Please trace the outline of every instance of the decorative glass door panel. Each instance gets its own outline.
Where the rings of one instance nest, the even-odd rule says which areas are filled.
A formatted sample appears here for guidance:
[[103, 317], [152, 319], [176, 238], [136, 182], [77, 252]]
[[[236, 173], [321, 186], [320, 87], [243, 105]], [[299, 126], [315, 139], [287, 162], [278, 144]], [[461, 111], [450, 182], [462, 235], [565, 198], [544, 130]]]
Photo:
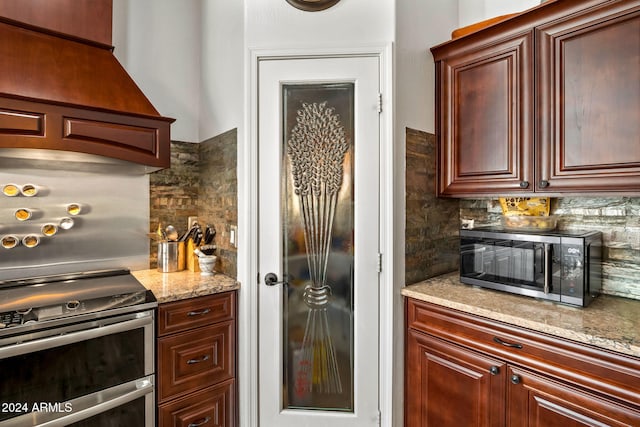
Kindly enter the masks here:
[[257, 119], [257, 224], [258, 308], [258, 361], [259, 425], [285, 427], [345, 427], [376, 426], [379, 415], [379, 277], [378, 269], [380, 234], [380, 118], [377, 107], [380, 81], [379, 57], [370, 56], [274, 57], [258, 63]]
[[282, 269], [285, 279], [283, 291], [283, 409], [316, 409], [353, 412], [354, 324], [353, 318], [354, 192], [353, 178], [354, 138], [354, 83], [327, 83], [323, 84], [290, 84], [282, 86], [283, 128], [282, 190], [283, 264]]

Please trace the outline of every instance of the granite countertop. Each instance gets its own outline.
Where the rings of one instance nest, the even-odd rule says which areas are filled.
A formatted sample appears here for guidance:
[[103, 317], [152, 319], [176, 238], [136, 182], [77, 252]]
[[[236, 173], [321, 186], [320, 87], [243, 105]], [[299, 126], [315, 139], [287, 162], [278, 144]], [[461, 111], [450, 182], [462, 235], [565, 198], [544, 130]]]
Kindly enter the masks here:
[[159, 303], [163, 303], [240, 289], [240, 283], [235, 279], [217, 272], [212, 276], [205, 276], [198, 272], [193, 272], [186, 270], [178, 272], [164, 273], [159, 272], [155, 269], [134, 271], [131, 274], [148, 289], [152, 291]]
[[433, 278], [407, 286], [401, 290], [402, 295], [495, 320], [514, 325], [633, 356], [640, 357], [640, 300], [635, 300], [605, 295], [601, 295], [585, 308], [573, 307], [547, 301], [462, 284], [459, 280], [459, 273], [455, 272]]

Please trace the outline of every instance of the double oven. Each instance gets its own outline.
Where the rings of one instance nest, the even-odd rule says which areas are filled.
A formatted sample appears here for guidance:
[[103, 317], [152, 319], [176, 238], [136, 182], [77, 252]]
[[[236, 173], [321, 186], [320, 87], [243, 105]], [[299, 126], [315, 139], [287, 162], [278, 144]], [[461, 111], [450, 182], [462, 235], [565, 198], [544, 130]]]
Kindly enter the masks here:
[[0, 427], [19, 426], [77, 426], [106, 427], [139, 426], [151, 427], [155, 425], [155, 383], [154, 322], [156, 299], [126, 270], [109, 270], [24, 279], [0, 282]]

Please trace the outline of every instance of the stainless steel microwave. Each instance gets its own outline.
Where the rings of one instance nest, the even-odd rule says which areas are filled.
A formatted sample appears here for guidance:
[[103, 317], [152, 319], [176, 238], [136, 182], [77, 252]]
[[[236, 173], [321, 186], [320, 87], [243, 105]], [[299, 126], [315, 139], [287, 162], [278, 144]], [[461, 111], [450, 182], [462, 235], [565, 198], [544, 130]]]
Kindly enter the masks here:
[[497, 228], [460, 229], [460, 280], [464, 283], [562, 303], [577, 306], [585, 307], [601, 292], [601, 260], [602, 236], [600, 231], [554, 231], [537, 233], [506, 230]]

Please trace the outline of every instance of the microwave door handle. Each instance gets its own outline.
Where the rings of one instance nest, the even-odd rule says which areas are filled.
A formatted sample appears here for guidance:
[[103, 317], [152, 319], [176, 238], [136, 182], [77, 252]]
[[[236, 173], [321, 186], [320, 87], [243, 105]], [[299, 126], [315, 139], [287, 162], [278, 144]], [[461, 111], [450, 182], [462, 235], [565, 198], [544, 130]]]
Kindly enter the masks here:
[[590, 276], [591, 278], [590, 270], [591, 266], [590, 263], [590, 259], [591, 243], [586, 246], [584, 265], [583, 277], [585, 278], [586, 285], [585, 296], [587, 295], [591, 295], [590, 284]]
[[552, 245], [548, 243], [544, 243], [543, 261], [544, 269], [544, 286], [543, 290], [546, 295], [550, 292], [550, 288], [552, 277], [552, 271], [551, 262], [552, 258], [551, 253]]

